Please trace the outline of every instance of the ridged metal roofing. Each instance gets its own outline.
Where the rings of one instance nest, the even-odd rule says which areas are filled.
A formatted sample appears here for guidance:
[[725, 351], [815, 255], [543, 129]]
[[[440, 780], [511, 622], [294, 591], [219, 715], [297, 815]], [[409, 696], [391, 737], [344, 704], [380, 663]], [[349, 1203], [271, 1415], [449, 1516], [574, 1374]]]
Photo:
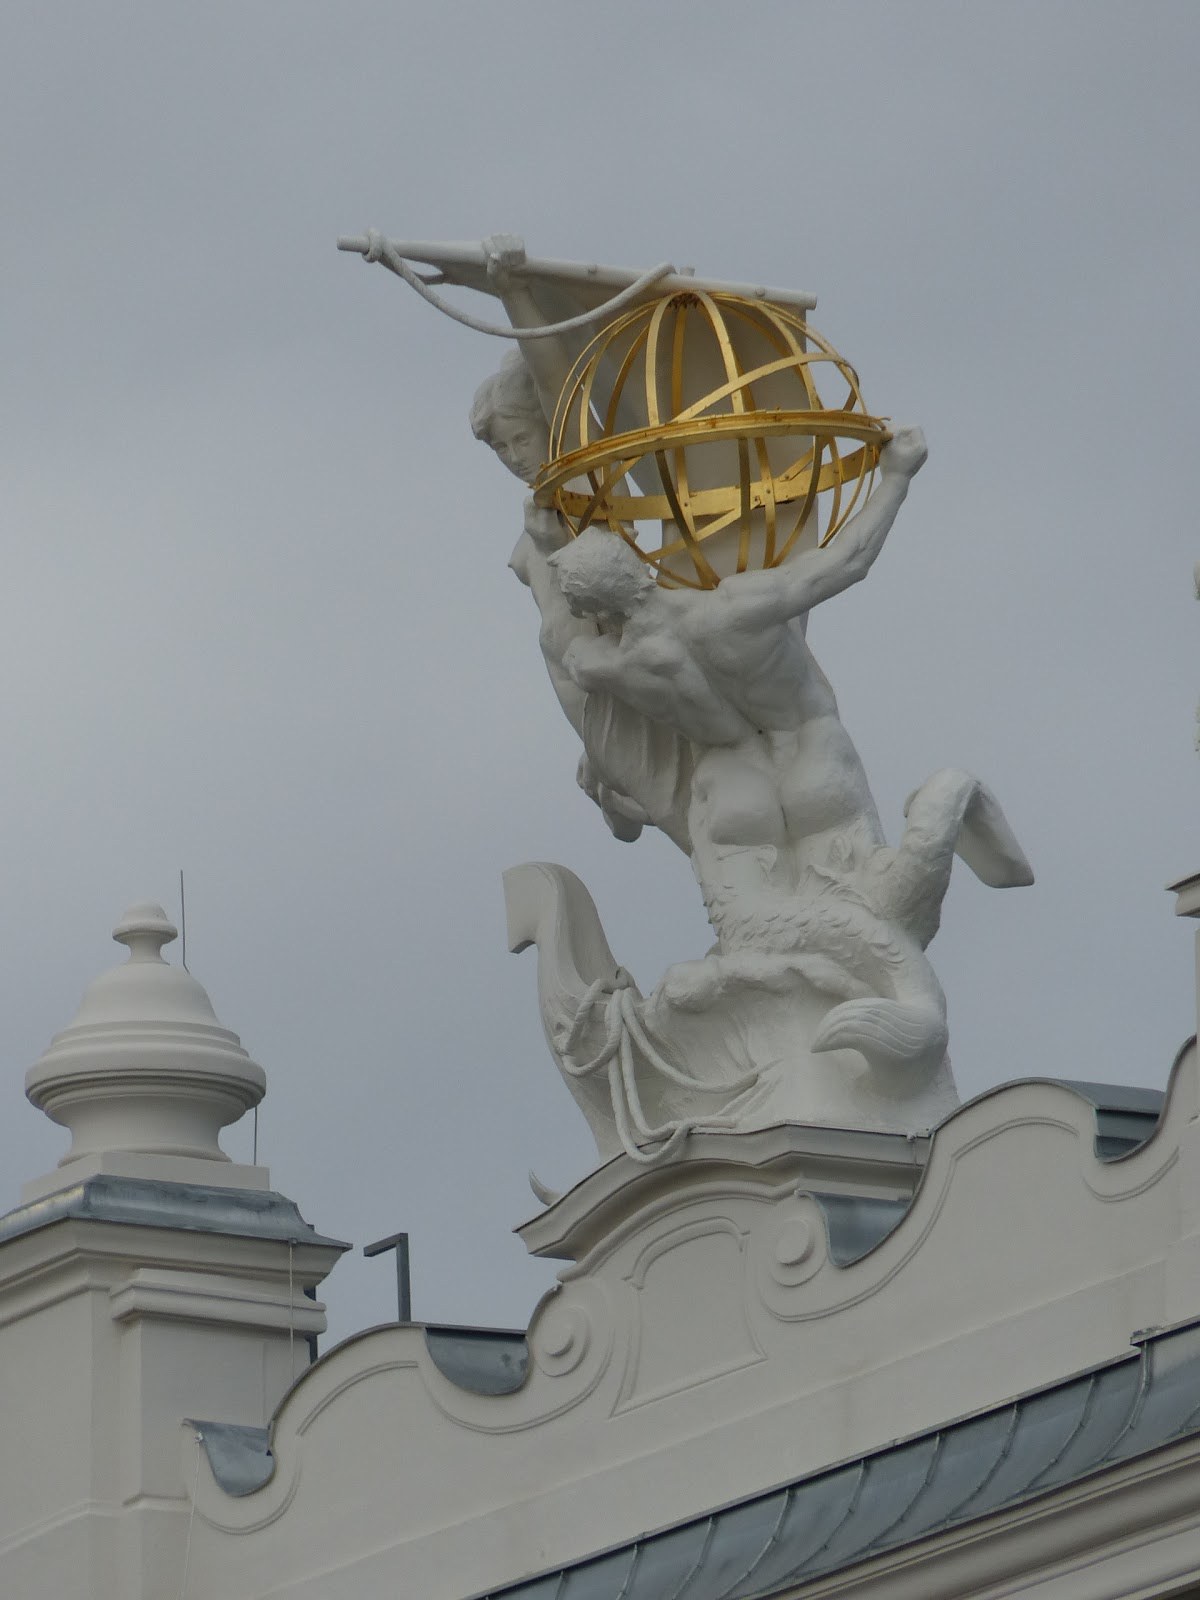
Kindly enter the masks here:
[[1147, 1338], [1128, 1358], [1037, 1393], [629, 1544], [600, 1556], [489, 1592], [487, 1600], [763, 1600], [778, 1591], [1034, 1498], [1200, 1430], [1200, 1325]]

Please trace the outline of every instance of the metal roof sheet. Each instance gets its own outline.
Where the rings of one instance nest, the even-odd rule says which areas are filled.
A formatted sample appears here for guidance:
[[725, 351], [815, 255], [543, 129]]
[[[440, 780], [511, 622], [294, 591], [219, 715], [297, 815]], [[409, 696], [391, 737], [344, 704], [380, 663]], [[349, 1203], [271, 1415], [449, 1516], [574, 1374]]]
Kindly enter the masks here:
[[245, 1496], [264, 1486], [273, 1476], [275, 1463], [270, 1441], [270, 1431], [267, 1427], [212, 1422], [185, 1418], [195, 1430], [197, 1439], [206, 1453], [213, 1476], [224, 1491], [235, 1498]]
[[1126, 1358], [1054, 1386], [667, 1530], [646, 1535], [622, 1548], [488, 1592], [487, 1600], [763, 1600], [783, 1587], [816, 1578], [1074, 1482], [1200, 1430], [1200, 1324], [1149, 1337]]
[[475, 1393], [494, 1395], [513, 1393], [522, 1387], [527, 1375], [529, 1359], [526, 1335], [518, 1332], [426, 1325], [424, 1331], [426, 1344], [433, 1362], [444, 1376], [461, 1388]]

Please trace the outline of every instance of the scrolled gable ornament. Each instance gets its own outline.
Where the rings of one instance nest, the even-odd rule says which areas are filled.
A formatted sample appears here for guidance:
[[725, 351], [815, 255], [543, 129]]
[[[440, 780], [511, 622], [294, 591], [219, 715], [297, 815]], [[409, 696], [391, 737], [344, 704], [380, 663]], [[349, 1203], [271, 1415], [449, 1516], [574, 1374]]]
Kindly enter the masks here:
[[834, 693], [805, 641], [808, 613], [867, 576], [927, 455], [920, 429], [889, 426], [866, 410], [855, 371], [805, 320], [812, 296], [702, 280], [664, 264], [646, 273], [530, 259], [511, 235], [472, 246], [393, 244], [372, 236], [339, 242], [387, 265], [439, 304], [432, 283], [463, 284], [498, 296], [512, 326], [495, 326], [453, 310], [460, 321], [519, 342], [475, 396], [471, 428], [532, 491], [510, 565], [537, 602], [543, 658], [558, 700], [583, 746], [577, 778], [621, 841], [656, 826], [689, 857], [716, 940], [705, 956], [671, 965], [648, 994], [614, 961], [589, 892], [568, 869], [541, 862], [505, 874], [511, 948], [538, 947], [540, 1004], [548, 1044], [606, 1159], [622, 1152], [639, 1164], [666, 1160], [695, 1129], [749, 1130], [787, 1121], [913, 1132], [934, 1126], [955, 1106], [944, 995], [927, 958], [956, 853], [989, 886], [1028, 885], [1033, 873], [996, 800], [978, 778], [955, 768], [938, 771], [910, 797], [900, 844], [888, 846], [862, 763], [839, 717]]

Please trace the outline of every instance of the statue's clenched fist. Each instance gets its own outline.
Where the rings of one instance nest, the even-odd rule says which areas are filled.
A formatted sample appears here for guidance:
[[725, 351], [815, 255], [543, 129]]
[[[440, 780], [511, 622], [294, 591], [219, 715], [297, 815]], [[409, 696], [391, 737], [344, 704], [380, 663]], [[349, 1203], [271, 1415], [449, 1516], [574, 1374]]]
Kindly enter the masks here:
[[928, 453], [924, 434], [920, 427], [912, 426], [899, 428], [894, 431], [890, 440], [882, 449], [880, 460], [881, 470], [902, 475], [908, 478], [914, 476], [924, 463]]

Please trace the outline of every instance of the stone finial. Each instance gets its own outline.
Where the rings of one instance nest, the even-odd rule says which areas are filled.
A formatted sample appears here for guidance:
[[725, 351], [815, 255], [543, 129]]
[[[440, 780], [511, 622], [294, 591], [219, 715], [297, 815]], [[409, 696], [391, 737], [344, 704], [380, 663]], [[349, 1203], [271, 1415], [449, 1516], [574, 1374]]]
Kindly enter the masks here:
[[129, 959], [90, 983], [71, 1024], [56, 1036], [26, 1077], [26, 1094], [32, 1103], [72, 1133], [72, 1145], [58, 1165], [111, 1151], [229, 1161], [218, 1145], [219, 1131], [262, 1100], [266, 1075], [244, 1050], [236, 1034], [220, 1025], [205, 989], [185, 970], [167, 963], [160, 952], [178, 934], [161, 906], [148, 902], [131, 905], [113, 930], [113, 938], [128, 947]]
[[162, 907], [152, 902], [139, 902], [129, 907], [112, 931], [113, 941], [127, 945], [133, 960], [163, 960], [161, 953], [163, 947], [177, 938], [178, 930], [170, 921]]

